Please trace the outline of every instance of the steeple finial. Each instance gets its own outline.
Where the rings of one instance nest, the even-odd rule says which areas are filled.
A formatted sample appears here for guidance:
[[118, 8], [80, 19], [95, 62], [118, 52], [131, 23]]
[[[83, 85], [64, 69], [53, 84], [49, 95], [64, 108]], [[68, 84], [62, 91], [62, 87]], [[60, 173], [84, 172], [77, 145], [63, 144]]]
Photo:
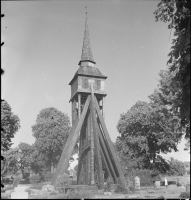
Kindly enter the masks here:
[[86, 61], [87, 61], [91, 62], [95, 64], [95, 62], [93, 58], [93, 54], [92, 54], [90, 41], [89, 32], [88, 25], [87, 10], [87, 5], [85, 8], [86, 10], [85, 15], [86, 13], [85, 27], [84, 36], [83, 43], [82, 52], [81, 59], [79, 63], [80, 66], [81, 62]]

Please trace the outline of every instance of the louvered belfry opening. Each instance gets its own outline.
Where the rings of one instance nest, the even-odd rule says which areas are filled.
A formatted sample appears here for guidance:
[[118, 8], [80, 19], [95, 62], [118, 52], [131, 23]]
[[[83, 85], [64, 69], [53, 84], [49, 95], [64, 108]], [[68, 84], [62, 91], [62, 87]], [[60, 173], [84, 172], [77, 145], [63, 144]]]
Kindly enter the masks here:
[[85, 28], [81, 60], [80, 59], [79, 68], [75, 74], [69, 85], [71, 85], [71, 98], [70, 98], [72, 118], [72, 125], [67, 142], [63, 150], [62, 154], [52, 181], [52, 183], [55, 187], [58, 179], [60, 175], [64, 174], [68, 166], [69, 160], [76, 144], [79, 140], [79, 155], [78, 162], [77, 185], [97, 185], [101, 190], [104, 186], [104, 182], [109, 176], [116, 184], [119, 177], [125, 186], [125, 179], [117, 155], [115, 151], [104, 121], [104, 100], [106, 96], [105, 85], [106, 76], [105, 76], [95, 67], [95, 63], [91, 49], [89, 33], [87, 21], [87, 12], [86, 14]]

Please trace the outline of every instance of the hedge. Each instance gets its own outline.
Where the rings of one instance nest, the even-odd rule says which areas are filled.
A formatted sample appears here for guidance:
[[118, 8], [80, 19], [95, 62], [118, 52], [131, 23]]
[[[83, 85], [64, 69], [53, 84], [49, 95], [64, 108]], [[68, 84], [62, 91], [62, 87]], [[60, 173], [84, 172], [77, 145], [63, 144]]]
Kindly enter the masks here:
[[140, 186], [150, 186], [154, 185], [155, 180], [156, 181], [160, 181], [162, 180], [160, 174], [160, 172], [155, 170], [139, 170], [138, 169], [130, 171], [125, 174], [126, 178], [128, 181], [132, 181], [134, 184], [134, 179], [137, 175], [140, 179]]

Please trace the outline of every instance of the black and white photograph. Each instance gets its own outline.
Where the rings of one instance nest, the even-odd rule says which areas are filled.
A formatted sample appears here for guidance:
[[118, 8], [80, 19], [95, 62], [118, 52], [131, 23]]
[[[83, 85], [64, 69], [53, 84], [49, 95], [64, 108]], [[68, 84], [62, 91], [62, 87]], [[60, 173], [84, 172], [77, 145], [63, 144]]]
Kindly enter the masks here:
[[138, 199], [190, 199], [190, 17], [190, 0], [43, 0], [7, 1], [3, 0], [1, 4], [1, 199]]

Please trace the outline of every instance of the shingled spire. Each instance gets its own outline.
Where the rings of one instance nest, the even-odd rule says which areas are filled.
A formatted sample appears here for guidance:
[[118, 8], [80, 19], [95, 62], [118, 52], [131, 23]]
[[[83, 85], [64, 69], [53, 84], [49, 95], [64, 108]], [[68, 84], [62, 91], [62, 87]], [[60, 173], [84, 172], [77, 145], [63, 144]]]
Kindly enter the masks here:
[[79, 65], [81, 65], [81, 62], [90, 62], [94, 64], [96, 63], [93, 58], [93, 55], [91, 49], [90, 41], [89, 32], [88, 25], [87, 10], [87, 6], [86, 8], [86, 13], [85, 28], [84, 34], [83, 45], [82, 50], [81, 61], [80, 59]]

